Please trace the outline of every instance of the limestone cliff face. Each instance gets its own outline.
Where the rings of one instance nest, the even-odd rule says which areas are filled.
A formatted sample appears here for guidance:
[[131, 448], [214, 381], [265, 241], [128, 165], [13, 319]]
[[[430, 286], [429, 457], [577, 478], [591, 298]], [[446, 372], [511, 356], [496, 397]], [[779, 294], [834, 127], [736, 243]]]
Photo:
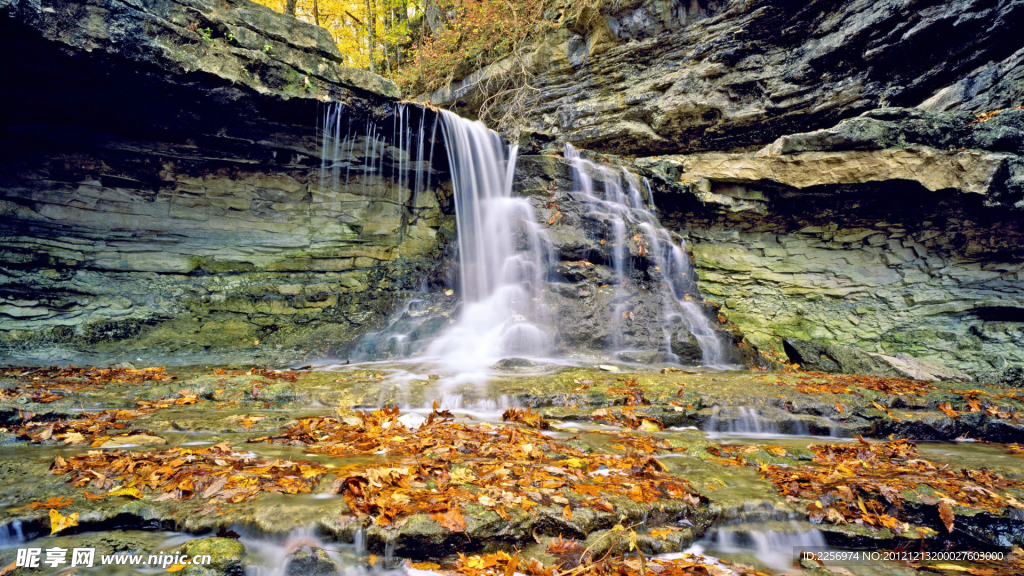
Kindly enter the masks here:
[[[1024, 2], [975, 0], [795, 2], [630, 0], [559, 4], [545, 14], [560, 25], [530, 48], [524, 58], [531, 75], [520, 128], [604, 153], [628, 155], [654, 183], [663, 221], [689, 239], [703, 292], [757, 346], [772, 347], [794, 338], [882, 353], [910, 353], [976, 374], [1024, 362], [1024, 259], [1020, 210], [1024, 207], [1024, 133], [1020, 108], [1024, 103], [1024, 39], [1016, 32], [1024, 21]], [[430, 97], [473, 113], [484, 95], [488, 79], [506, 72], [506, 62], [499, 62]], [[1003, 114], [975, 117], [980, 113], [1003, 109]]]
[[886, 109], [847, 121], [831, 129], [785, 137], [756, 153], [710, 153], [639, 160], [664, 193], [656, 195], [665, 220], [687, 233], [705, 296], [722, 305], [722, 311], [758, 346], [771, 346], [780, 338], [795, 338], [829, 344], [853, 345], [869, 352], [908, 353], [977, 374], [1024, 363], [1024, 239], [1022, 168], [1024, 110], [1008, 110], [980, 123], [971, 115], [932, 114], [914, 110]]
[[[828, 127], [840, 120], [881, 106], [926, 106], [935, 111], [980, 111], [1009, 107], [1022, 98], [1024, 43], [1018, 32], [1024, 21], [1024, 3], [1018, 1], [960, 0], [883, 1], [879, 0], [804, 0], [761, 2], [746, 0], [605, 0], [597, 2], [564, 2], [546, 14], [561, 25], [533, 47], [524, 57], [533, 75], [522, 124], [529, 129], [550, 133], [579, 147], [634, 155], [730, 149], [767, 143], [786, 134]], [[486, 78], [505, 69], [501, 62], [431, 96], [433, 103], [454, 104], [471, 113], [479, 104]]]
[[364, 150], [358, 131], [370, 121], [385, 126], [397, 91], [392, 83], [359, 70], [346, 69], [327, 32], [248, 2], [191, 0], [138, 3], [116, 0], [46, 3], [0, 0], [0, 46], [7, 55], [0, 67], [0, 211], [0, 355], [13, 360], [78, 360], [83, 352], [127, 359], [172, 353], [182, 361], [244, 361], [292, 358], [298, 350], [316, 352], [344, 343], [381, 320], [405, 293], [429, 281], [454, 230], [448, 192], [436, 185], [414, 198], [409, 186], [388, 175], [396, 152], [386, 148], [380, 161], [386, 176], [367, 178], [358, 170], [346, 170], [337, 184], [322, 185], [319, 131], [328, 100], [345, 104], [357, 150]]

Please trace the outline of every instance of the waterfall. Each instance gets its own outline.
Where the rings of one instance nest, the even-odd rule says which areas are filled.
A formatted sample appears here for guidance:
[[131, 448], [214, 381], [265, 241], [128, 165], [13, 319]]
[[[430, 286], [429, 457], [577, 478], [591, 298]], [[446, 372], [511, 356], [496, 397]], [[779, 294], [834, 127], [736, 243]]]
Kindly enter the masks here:
[[823, 533], [817, 529], [804, 530], [800, 524], [793, 524], [793, 531], [745, 529], [739, 528], [722, 528], [717, 531], [713, 547], [716, 552], [730, 555], [750, 553], [768, 568], [782, 572], [791, 570], [795, 559], [801, 549], [820, 549], [826, 546]]
[[511, 193], [517, 146], [507, 147], [498, 134], [488, 129], [480, 122], [471, 122], [445, 110], [440, 112], [454, 189], [459, 251], [462, 309], [455, 324], [439, 336], [427, 349], [427, 355], [463, 370], [484, 368], [507, 356], [539, 356], [549, 354], [552, 340], [546, 329], [546, 314], [541, 295], [551, 255], [527, 198], [514, 198]]
[[725, 408], [713, 414], [709, 419], [705, 430], [710, 433], [723, 433], [753, 436], [762, 435], [774, 435], [778, 433], [778, 429], [770, 422], [763, 418], [759, 411], [754, 408], [741, 406]]
[[[666, 358], [679, 362], [679, 357], [672, 351], [672, 340], [677, 329], [684, 329], [695, 338], [701, 348], [702, 364], [708, 366], [724, 366], [728, 360], [721, 338], [697, 303], [696, 276], [682, 246], [673, 241], [669, 233], [661, 226], [653, 212], [653, 196], [645, 179], [644, 191], [647, 197], [645, 202], [638, 178], [626, 169], [617, 170], [607, 166], [600, 166], [583, 158], [571, 144], [565, 143], [565, 156], [572, 164], [574, 171], [574, 186], [587, 200], [591, 215], [594, 219], [607, 222], [612, 233], [611, 263], [615, 278], [616, 304], [609, 312], [609, 321], [614, 329], [612, 346], [616, 351], [622, 347], [622, 319], [625, 308], [626, 296], [623, 292], [627, 273], [625, 269], [630, 257], [626, 247], [629, 227], [638, 230], [634, 240], [644, 245], [641, 256], [646, 254], [654, 263], [661, 280], [656, 286], [662, 302], [662, 326]], [[596, 189], [593, 174], [599, 175], [602, 189], [600, 195]]]
[[[539, 223], [530, 199], [511, 194], [518, 150], [482, 124], [442, 110], [433, 115], [403, 103], [396, 103], [387, 118], [377, 119], [351, 114], [344, 104], [328, 105], [319, 120], [322, 133], [319, 193], [334, 203], [344, 190], [394, 203], [399, 209], [395, 256], [400, 257], [401, 240], [414, 219], [421, 195], [430, 190], [437, 144], [442, 140], [452, 184], [458, 248], [458, 310], [455, 318], [427, 343], [425, 336], [437, 330], [423, 328], [431, 304], [427, 295], [410, 298], [381, 331], [363, 336], [353, 349], [356, 359], [391, 357], [421, 357], [470, 375], [508, 357], [551, 357], [558, 329], [544, 300], [553, 287], [548, 278], [556, 261], [543, 224]], [[564, 152], [574, 168], [574, 190], [581, 194], [590, 219], [607, 229], [607, 250], [613, 296], [607, 314], [609, 352], [620, 355], [631, 347], [626, 324], [640, 295], [645, 309], [661, 310], [654, 332], [646, 329], [642, 353], [661, 346], [665, 361], [696, 363], [696, 346], [703, 366], [723, 366], [729, 360], [718, 332], [701, 307], [693, 270], [682, 246], [660, 225], [654, 213], [650, 185], [627, 170], [601, 166], [582, 158], [577, 150], [567, 143]], [[641, 262], [651, 279], [638, 289], [636, 263]], [[673, 350], [685, 350], [688, 356], [682, 360]]]

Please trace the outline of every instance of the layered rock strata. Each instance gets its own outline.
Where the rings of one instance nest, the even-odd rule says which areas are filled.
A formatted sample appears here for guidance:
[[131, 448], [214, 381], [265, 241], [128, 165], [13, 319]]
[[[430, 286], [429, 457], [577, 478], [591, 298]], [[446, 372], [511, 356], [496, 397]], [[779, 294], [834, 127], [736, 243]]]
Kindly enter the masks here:
[[966, 114], [934, 114], [915, 110], [883, 109], [844, 122], [831, 129], [783, 137], [758, 152], [663, 157], [638, 161], [665, 194], [655, 194], [667, 222], [688, 234], [703, 292], [757, 345], [771, 347], [781, 336], [831, 345], [851, 345], [873, 353], [907, 353], [977, 375], [1024, 363], [1024, 238], [1022, 168], [1024, 110], [1009, 110], [982, 120]]
[[[0, 1], [0, 46], [19, 57], [3, 59], [0, 90], [0, 202], [0, 354], [16, 361], [86, 361], [82, 354], [99, 353], [104, 361], [170, 354], [182, 362], [288, 360], [303, 352], [320, 353], [379, 323], [406, 294], [428, 282], [454, 232], [449, 193], [435, 173], [432, 187], [414, 196], [410, 179], [398, 177], [403, 153], [384, 143], [377, 159], [379, 176], [362, 170], [367, 126], [392, 134], [395, 86], [382, 78], [339, 65], [344, 60], [327, 32], [249, 2], [189, 0], [140, 4], [110, 0], [48, 4]], [[338, 102], [343, 103], [355, 154], [337, 182], [322, 179], [319, 121]]]
[[679, 2], [667, 0], [635, 0], [580, 3], [563, 2], [550, 6], [544, 14], [558, 25], [520, 55], [497, 63], [431, 95], [432, 102], [457, 105], [471, 114], [487, 95], [488, 80], [507, 77], [521, 62], [527, 70], [527, 103], [519, 112], [521, 126], [549, 133], [580, 147], [606, 152], [642, 155], [731, 149], [767, 143], [785, 134], [828, 127], [840, 120], [880, 106], [925, 106], [934, 111], [986, 111], [1020, 104], [1023, 41], [1017, 31], [1024, 22], [1024, 3], [977, 0], [894, 2], [872, 0], [755, 2], [718, 0]]

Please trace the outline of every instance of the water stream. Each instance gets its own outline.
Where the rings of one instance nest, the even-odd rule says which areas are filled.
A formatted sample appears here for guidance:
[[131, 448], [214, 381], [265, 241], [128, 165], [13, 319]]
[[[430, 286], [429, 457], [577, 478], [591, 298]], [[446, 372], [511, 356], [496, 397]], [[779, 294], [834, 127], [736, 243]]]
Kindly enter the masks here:
[[[552, 358], [559, 331], [544, 295], [551, 290], [551, 271], [557, 260], [529, 198], [512, 194], [518, 149], [481, 124], [447, 112], [413, 114], [410, 105], [397, 104], [385, 120], [354, 121], [342, 103], [326, 107], [322, 120], [321, 190], [336, 190], [356, 175], [365, 194], [394, 194], [394, 203], [414, 205], [435, 179], [435, 148], [443, 147], [452, 184], [457, 237], [459, 307], [452, 321], [431, 337], [422, 329], [428, 304], [425, 298], [410, 297], [384, 329], [359, 340], [352, 355], [360, 360], [403, 357], [430, 361], [451, 374], [444, 379], [451, 385], [486, 381], [491, 365], [508, 357]], [[610, 240], [608, 265], [613, 272], [614, 299], [604, 315], [611, 335], [605, 351], [609, 358], [628, 359], [632, 348], [625, 325], [638, 281], [646, 291], [638, 297], [660, 302], [661, 362], [693, 363], [678, 356], [678, 341], [693, 338], [699, 346], [701, 365], [724, 368], [731, 361], [725, 345], [700, 303], [696, 277], [682, 245], [658, 222], [649, 185], [625, 169], [594, 164], [567, 143], [564, 154], [573, 167], [575, 191], [582, 195], [591, 220], [607, 228]], [[644, 271], [652, 280], [639, 282], [637, 259], [645, 260]]]
[[624, 288], [634, 258], [626, 248], [630, 230], [635, 231], [631, 239], [638, 244], [639, 255], [653, 260], [657, 278], [652, 284], [662, 303], [661, 329], [664, 336], [665, 360], [678, 363], [680, 359], [673, 349], [673, 340], [680, 327], [696, 338], [702, 353], [702, 365], [712, 367], [723, 367], [729, 360], [723, 343], [706, 314], [698, 307], [699, 294], [696, 283], [696, 275], [683, 248], [657, 220], [651, 191], [645, 180], [642, 186], [640, 180], [627, 169], [600, 165], [584, 158], [576, 148], [567, 142], [564, 155], [572, 163], [574, 170], [574, 186], [586, 198], [592, 217], [606, 223], [612, 231], [611, 263], [615, 275], [616, 305], [609, 313], [608, 321], [614, 328], [613, 350], [622, 350], [623, 317], [626, 312]]
[[479, 372], [506, 356], [543, 356], [549, 353], [552, 342], [541, 294], [551, 255], [531, 206], [525, 198], [512, 197], [511, 191], [517, 148], [506, 146], [499, 135], [478, 122], [471, 122], [443, 110], [441, 116], [454, 190], [459, 250], [462, 309], [455, 323], [430, 344], [425, 355], [464, 373]]

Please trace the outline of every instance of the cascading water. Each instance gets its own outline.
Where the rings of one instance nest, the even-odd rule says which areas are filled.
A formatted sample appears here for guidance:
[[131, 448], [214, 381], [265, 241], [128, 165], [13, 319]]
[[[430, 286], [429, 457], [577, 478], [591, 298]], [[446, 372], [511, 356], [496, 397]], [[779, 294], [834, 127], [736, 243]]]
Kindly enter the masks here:
[[[386, 329], [363, 339], [355, 356], [366, 359], [391, 356], [418, 357], [452, 368], [469, 381], [504, 357], [551, 357], [559, 331], [544, 300], [553, 287], [548, 278], [556, 260], [528, 197], [512, 196], [517, 150], [479, 122], [466, 120], [446, 111], [415, 114], [409, 105], [397, 104], [385, 120], [357, 120], [347, 115], [344, 104], [329, 105], [323, 117], [321, 192], [339, 190], [339, 186], [360, 187], [363, 196], [376, 196], [398, 208], [414, 205], [431, 184], [437, 138], [442, 137], [453, 187], [458, 249], [460, 309], [456, 319], [425, 344], [429, 330], [420, 330], [427, 302], [412, 293], [406, 306], [391, 319]], [[614, 355], [629, 348], [626, 319], [633, 320], [631, 308], [638, 299], [633, 282], [638, 258], [650, 269], [652, 290], [639, 296], [661, 308], [660, 319], [647, 341], [663, 341], [664, 361], [684, 362], [675, 352], [681, 338], [694, 343], [685, 350], [699, 349], [700, 364], [722, 367], [728, 360], [722, 340], [701, 307], [690, 263], [682, 248], [656, 220], [650, 187], [627, 170], [601, 166], [583, 159], [575, 148], [567, 144], [565, 154], [574, 168], [575, 189], [581, 193], [591, 221], [600, 222], [607, 230], [612, 302], [607, 312], [608, 348]], [[412, 211], [405, 210], [397, 231], [399, 242]], [[639, 253], [631, 253], [630, 240], [638, 244]], [[696, 363], [690, 351], [685, 361]]]
[[[593, 219], [606, 222], [611, 231], [611, 262], [615, 280], [615, 304], [609, 312], [609, 321], [614, 328], [612, 346], [616, 350], [622, 347], [622, 319], [626, 309], [624, 288], [630, 255], [626, 249], [628, 231], [631, 227], [637, 231], [633, 238], [641, 246], [639, 252], [653, 260], [660, 277], [657, 284], [662, 302], [662, 331], [664, 335], [666, 358], [679, 362], [678, 356], [673, 352], [672, 339], [678, 328], [685, 328], [697, 341], [701, 350], [702, 364], [708, 366], [723, 366], [728, 360], [721, 338], [697, 303], [697, 291], [694, 273], [682, 246], [672, 241], [670, 234], [661, 226], [653, 212], [653, 198], [649, 186], [644, 186], [647, 198], [646, 204], [640, 189], [640, 181], [627, 170], [598, 165], [583, 158], [571, 144], [565, 144], [565, 157], [570, 160], [574, 169], [574, 186], [586, 198]], [[600, 177], [602, 190], [600, 195], [595, 188], [594, 173]]]
[[710, 417], [707, 424], [706, 431], [713, 433], [721, 433], [750, 435], [777, 434], [777, 428], [771, 423], [765, 420], [757, 409], [748, 407], [737, 407], [718, 411]]
[[794, 558], [801, 549], [820, 549], [826, 546], [823, 533], [816, 529], [803, 529], [798, 525], [794, 525], [792, 531], [768, 530], [719, 529], [716, 533], [711, 547], [715, 552], [732, 555], [747, 553], [752, 555], [768, 568], [781, 572], [787, 572], [793, 569]]
[[541, 293], [551, 256], [528, 200], [510, 195], [517, 151], [516, 147], [507, 148], [499, 135], [478, 122], [471, 122], [443, 110], [441, 116], [455, 195], [463, 308], [456, 323], [430, 344], [426, 354], [462, 369], [486, 368], [506, 355], [535, 356], [549, 354], [552, 337], [545, 331], [546, 319]]

